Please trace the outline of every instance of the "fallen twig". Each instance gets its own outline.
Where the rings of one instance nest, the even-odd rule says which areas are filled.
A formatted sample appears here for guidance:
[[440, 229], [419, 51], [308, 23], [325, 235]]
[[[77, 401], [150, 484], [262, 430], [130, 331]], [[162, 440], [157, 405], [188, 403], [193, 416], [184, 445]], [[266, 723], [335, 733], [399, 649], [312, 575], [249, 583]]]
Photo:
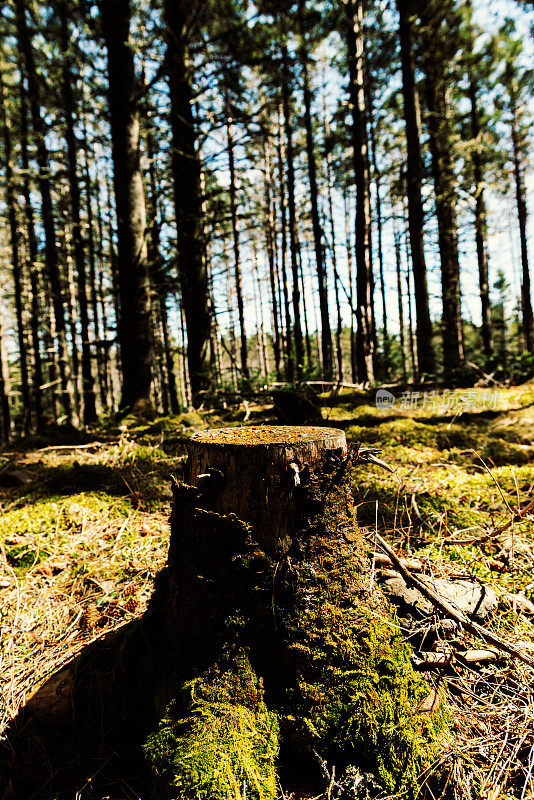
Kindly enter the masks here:
[[495, 660], [497, 658], [497, 654], [495, 650], [481, 649], [474, 649], [463, 652], [453, 653], [452, 655], [441, 652], [434, 652], [426, 651], [412, 654], [412, 662], [415, 667], [442, 665], [447, 664], [456, 659], [469, 663], [482, 663]]
[[88, 449], [94, 447], [102, 446], [106, 443], [96, 441], [85, 444], [79, 444], [63, 445], [49, 446], [36, 450], [36, 452], [43, 452], [65, 450], [69, 450]]
[[494, 530], [480, 537], [473, 537], [468, 539], [456, 540], [451, 537], [446, 538], [444, 542], [457, 545], [468, 545], [481, 543], [497, 537], [508, 530], [513, 524], [521, 521], [523, 517], [531, 511], [534, 511], [534, 498], [524, 508], [519, 510], [512, 518], [505, 523]]
[[[375, 566], [379, 568], [385, 567], [387, 568], [395, 567], [390, 557], [382, 553], [375, 552], [373, 555]], [[403, 558], [399, 560], [406, 568], [415, 572], [423, 572], [423, 565], [421, 561], [417, 559], [405, 559]]]

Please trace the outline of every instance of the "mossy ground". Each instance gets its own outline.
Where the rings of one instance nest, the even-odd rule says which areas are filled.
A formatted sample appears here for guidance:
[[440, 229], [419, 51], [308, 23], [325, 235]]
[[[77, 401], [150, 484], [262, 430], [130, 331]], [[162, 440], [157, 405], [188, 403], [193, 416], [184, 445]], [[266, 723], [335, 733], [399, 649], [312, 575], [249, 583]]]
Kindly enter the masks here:
[[[81, 435], [61, 429], [8, 447], [0, 455], [0, 517], [3, 726], [15, 715], [27, 692], [91, 640], [143, 611], [151, 591], [153, 577], [165, 560], [168, 544], [169, 474], [182, 474], [184, 443], [192, 433], [205, 427], [242, 425], [246, 410], [237, 406], [226, 411], [182, 415], [144, 423], [133, 417], [125, 421], [125, 429], [96, 429]], [[360, 524], [372, 531], [377, 520], [379, 531], [401, 550], [434, 561], [446, 574], [456, 568], [481, 578], [496, 590], [501, 605], [493, 626], [504, 636], [520, 641], [523, 647], [534, 651], [534, 625], [509, 596], [520, 592], [534, 601], [532, 578], [532, 515], [515, 526], [512, 550], [494, 542], [461, 546], [445, 540], [482, 534], [509, 519], [511, 511], [531, 500], [534, 481], [534, 384], [507, 389], [463, 390], [449, 394], [446, 401], [418, 398], [405, 408], [398, 402], [387, 410], [376, 410], [372, 396], [346, 393], [327, 401], [322, 415], [332, 424], [345, 427], [349, 440], [382, 446], [384, 459], [395, 467], [395, 476], [364, 464], [356, 470], [354, 490]], [[270, 405], [253, 406], [249, 424], [274, 421]], [[19, 486], [4, 485], [2, 474], [22, 469], [27, 473]], [[94, 602], [99, 613], [95, 628], [84, 627], [84, 610]], [[474, 737], [467, 715], [461, 721], [465, 735]], [[328, 725], [328, 717], [311, 717], [311, 725]], [[521, 788], [502, 788], [510, 797], [521, 796]], [[418, 521], [412, 506], [413, 495], [422, 520]], [[313, 680], [302, 689], [313, 695]], [[95, 442], [92, 448], [68, 448]], [[65, 450], [42, 449], [62, 444]]]

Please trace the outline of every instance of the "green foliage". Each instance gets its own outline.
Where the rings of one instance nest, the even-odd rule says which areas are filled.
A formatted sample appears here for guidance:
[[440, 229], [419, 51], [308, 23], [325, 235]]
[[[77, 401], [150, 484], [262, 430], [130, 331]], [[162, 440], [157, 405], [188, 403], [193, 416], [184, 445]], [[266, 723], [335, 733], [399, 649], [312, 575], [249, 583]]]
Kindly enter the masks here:
[[275, 714], [268, 711], [264, 703], [261, 684], [254, 673], [247, 656], [243, 651], [239, 651], [224, 666], [221, 672], [217, 668], [185, 685], [180, 701], [174, 701], [168, 706], [156, 732], [149, 736], [144, 748], [153, 776], [153, 800], [242, 800], [274, 800], [276, 793], [275, 759], [278, 753], [278, 727]]

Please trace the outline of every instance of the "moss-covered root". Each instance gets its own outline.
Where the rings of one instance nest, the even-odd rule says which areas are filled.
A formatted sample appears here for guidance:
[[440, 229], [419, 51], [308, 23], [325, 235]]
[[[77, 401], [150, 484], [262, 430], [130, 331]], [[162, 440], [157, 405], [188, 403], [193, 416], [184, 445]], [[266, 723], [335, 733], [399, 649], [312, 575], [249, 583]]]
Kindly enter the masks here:
[[150, 735], [144, 747], [145, 754], [151, 766], [153, 778], [152, 800], [273, 800], [276, 796], [276, 781], [275, 762], [278, 752], [278, 727], [275, 715], [267, 710], [263, 700], [263, 689], [252, 668], [245, 652], [240, 650], [222, 665], [217, 666], [204, 675], [186, 684], [180, 696], [168, 706], [156, 732]]

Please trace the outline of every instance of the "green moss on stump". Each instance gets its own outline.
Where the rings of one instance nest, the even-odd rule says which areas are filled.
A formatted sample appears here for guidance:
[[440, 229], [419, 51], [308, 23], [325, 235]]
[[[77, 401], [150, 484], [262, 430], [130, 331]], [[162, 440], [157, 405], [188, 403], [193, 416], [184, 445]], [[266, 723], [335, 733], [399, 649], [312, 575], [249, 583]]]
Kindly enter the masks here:
[[244, 651], [239, 651], [221, 671], [217, 666], [204, 675], [186, 684], [183, 690], [184, 697], [170, 704], [156, 732], [149, 737], [144, 749], [153, 773], [153, 800], [242, 800], [274, 800], [276, 796], [276, 781], [275, 762], [278, 752], [278, 727], [275, 714], [268, 711], [264, 703], [261, 683], [257, 678]]
[[[348, 476], [343, 485], [331, 487], [322, 511], [311, 517], [297, 535], [291, 556], [277, 563], [249, 540], [240, 553], [232, 554], [229, 571], [224, 573], [220, 601], [234, 587], [224, 624], [219, 629], [222, 652], [236, 654], [217, 663], [197, 679], [185, 685], [185, 699], [180, 695], [144, 748], [155, 776], [153, 800], [241, 800], [245, 786], [247, 798], [273, 800], [276, 795], [275, 762], [278, 749], [278, 719], [286, 767], [295, 756], [319, 754], [341, 777], [348, 766], [372, 773], [387, 792], [416, 796], [422, 774], [451, 739], [444, 709], [422, 715], [417, 707], [431, 693], [428, 684], [412, 670], [409, 647], [400, 636], [387, 604], [377, 587], [371, 588], [363, 538], [357, 529]], [[265, 681], [268, 708], [264, 703], [261, 678]], [[322, 790], [322, 778], [317, 774], [317, 791]]]
[[307, 567], [300, 571], [294, 601], [286, 608], [284, 637], [290, 641], [298, 662], [298, 686], [288, 697], [292, 715], [301, 722], [304, 737], [310, 737], [312, 747], [339, 765], [355, 764], [364, 771], [371, 771], [389, 792], [404, 792], [409, 796], [416, 794], [421, 774], [449, 738], [446, 712], [442, 707], [432, 715], [421, 715], [417, 706], [431, 692], [427, 682], [414, 673], [411, 662], [411, 651], [392, 622], [391, 612], [381, 594], [369, 589], [369, 572], [365, 565], [362, 539], [352, 542], [346, 541], [348, 529], [354, 532], [353, 511], [342, 487], [332, 491], [323, 513], [313, 520], [308, 533]]

